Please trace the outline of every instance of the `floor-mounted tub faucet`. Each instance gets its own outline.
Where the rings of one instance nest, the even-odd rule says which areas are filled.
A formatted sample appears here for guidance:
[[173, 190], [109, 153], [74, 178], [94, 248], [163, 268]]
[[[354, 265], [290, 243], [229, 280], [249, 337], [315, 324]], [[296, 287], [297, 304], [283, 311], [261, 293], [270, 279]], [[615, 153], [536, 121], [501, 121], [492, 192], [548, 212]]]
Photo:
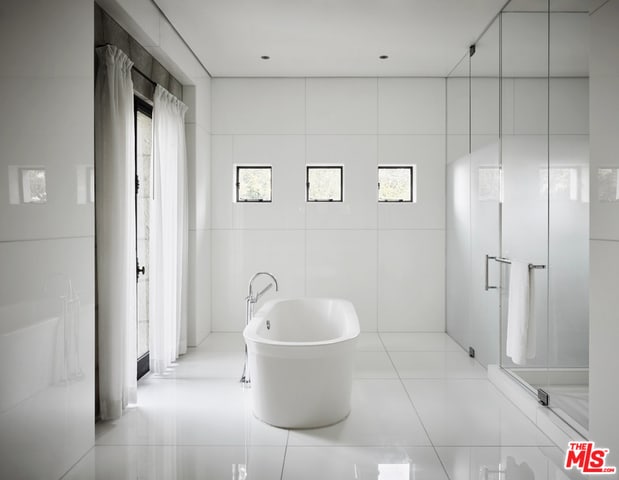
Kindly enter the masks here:
[[[254, 274], [250, 280], [248, 286], [248, 295], [246, 298], [246, 327], [253, 317], [255, 305], [264, 294], [274, 286], [275, 286], [275, 291], [278, 291], [278, 283], [274, 275], [268, 272], [259, 272]], [[253, 283], [259, 276], [267, 276], [271, 278], [273, 282], [269, 284], [258, 293], [254, 294]], [[245, 363], [242, 376], [239, 382], [246, 384], [246, 385], [251, 383], [248, 366], [248, 357], [247, 346], [245, 343]]]
[[[254, 306], [263, 295], [270, 289], [275, 285], [275, 290], [278, 291], [278, 283], [275, 277], [271, 273], [265, 272], [257, 272], [250, 280], [248, 286], [248, 295], [246, 300], [251, 308], [249, 312], [251, 315], [246, 318], [246, 324], [250, 321], [253, 316], [253, 310]], [[254, 296], [253, 289], [253, 283], [259, 276], [266, 276], [270, 277], [273, 281], [273, 283], [269, 283], [266, 287], [256, 294]]]

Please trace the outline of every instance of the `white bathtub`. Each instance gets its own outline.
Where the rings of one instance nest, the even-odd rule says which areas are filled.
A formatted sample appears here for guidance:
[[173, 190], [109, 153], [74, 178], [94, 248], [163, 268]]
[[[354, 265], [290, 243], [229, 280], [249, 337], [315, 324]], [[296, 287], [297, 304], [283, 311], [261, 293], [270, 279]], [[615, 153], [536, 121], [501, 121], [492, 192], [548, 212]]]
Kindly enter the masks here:
[[262, 421], [275, 426], [289, 428], [311, 428], [333, 424], [343, 419], [349, 414], [355, 344], [360, 331], [358, 318], [353, 305], [346, 300], [322, 298], [300, 298], [266, 302], [250, 322], [243, 333], [248, 349], [248, 363], [251, 376], [253, 414]]

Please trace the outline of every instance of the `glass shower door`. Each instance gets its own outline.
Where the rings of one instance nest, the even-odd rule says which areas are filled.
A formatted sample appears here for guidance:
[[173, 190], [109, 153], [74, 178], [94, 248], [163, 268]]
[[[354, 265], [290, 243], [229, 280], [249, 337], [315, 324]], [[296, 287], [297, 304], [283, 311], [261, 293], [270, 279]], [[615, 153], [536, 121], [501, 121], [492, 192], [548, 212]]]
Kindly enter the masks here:
[[[549, 162], [548, 127], [549, 91], [548, 64], [548, 11], [544, 11], [545, 1], [539, 8], [543, 11], [529, 12], [518, 2], [512, 2], [502, 14], [502, 106], [503, 112], [502, 137], [503, 197], [501, 227], [501, 256], [516, 261], [543, 266], [548, 266], [548, 182]], [[510, 283], [511, 266], [503, 265], [501, 324], [501, 365], [519, 379], [536, 395], [539, 388], [543, 390], [547, 383], [548, 351], [548, 268], [529, 270], [530, 308], [528, 321], [523, 315], [508, 318], [509, 303]], [[518, 342], [515, 336], [507, 335], [510, 322], [527, 324], [528, 337], [525, 342]], [[509, 342], [515, 351], [524, 352], [519, 360], [517, 355], [507, 355], [506, 346]]]
[[549, 15], [549, 76], [549, 168], [547, 178], [549, 209], [549, 253], [548, 372], [546, 390], [549, 394], [549, 407], [582, 433], [588, 431], [589, 287], [589, 199], [588, 70], [588, 2], [584, 1], [571, 5], [570, 11], [557, 11], [556, 6]]
[[499, 337], [499, 288], [485, 288], [487, 282], [498, 287], [499, 277], [499, 266], [493, 261], [486, 266], [486, 255], [497, 256], [500, 249], [501, 170], [500, 145], [500, 23], [498, 17], [489, 27], [475, 45], [474, 53], [470, 58], [470, 208], [471, 234], [471, 283], [472, 287], [470, 308], [471, 330], [471, 341], [474, 348], [476, 358], [485, 366], [498, 363], [499, 355], [498, 341]]

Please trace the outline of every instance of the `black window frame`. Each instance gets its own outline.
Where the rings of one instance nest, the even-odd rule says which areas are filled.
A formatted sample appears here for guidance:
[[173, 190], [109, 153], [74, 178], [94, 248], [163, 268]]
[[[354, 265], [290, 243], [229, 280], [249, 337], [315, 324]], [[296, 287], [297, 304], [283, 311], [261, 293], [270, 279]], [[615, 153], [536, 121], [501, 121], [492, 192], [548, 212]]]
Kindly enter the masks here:
[[[273, 177], [272, 166], [268, 165], [236, 165], [235, 172], [235, 202], [243, 204], [246, 203], [272, 203], [273, 199]], [[269, 170], [270, 174], [269, 184], [269, 188], [270, 198], [268, 199], [239, 199], [240, 187], [240, 171], [243, 169], [248, 169], [255, 170], [264, 169]]]
[[[344, 175], [343, 171], [344, 169], [342, 165], [306, 165], [306, 202], [317, 203], [343, 203], [344, 199]], [[310, 171], [316, 169], [326, 169], [339, 170], [340, 178], [340, 195], [339, 199], [310, 199], [310, 183], [309, 179]]]
[[[377, 194], [377, 201], [380, 203], [415, 203], [414, 185], [415, 187], [414, 177], [416, 169], [414, 165], [406, 165], [379, 165], [377, 169], [377, 175], [378, 179], [377, 186], [378, 187]], [[399, 170], [410, 170], [410, 199], [386, 200], [380, 200], [380, 169], [390, 170], [388, 169]]]

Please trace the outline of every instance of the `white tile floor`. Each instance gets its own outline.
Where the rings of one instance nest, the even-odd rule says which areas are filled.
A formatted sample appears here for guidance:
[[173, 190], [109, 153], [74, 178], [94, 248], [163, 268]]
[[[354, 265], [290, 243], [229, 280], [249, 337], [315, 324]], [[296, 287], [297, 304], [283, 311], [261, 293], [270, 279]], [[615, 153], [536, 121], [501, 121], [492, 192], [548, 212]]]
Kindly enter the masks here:
[[[244, 389], [238, 381], [243, 367], [243, 346], [241, 334], [211, 334], [199, 348], [192, 349], [167, 376], [150, 375], [139, 382], [139, 404], [129, 409], [119, 421], [97, 424], [96, 446], [65, 476], [65, 480], [86, 479], [217, 479], [248, 480], [357, 479], [397, 480], [410, 479], [493, 480], [498, 478], [519, 479], [568, 479], [561, 467], [563, 453], [486, 379], [486, 372], [446, 335], [429, 333], [363, 333], [359, 341], [353, 383], [352, 412], [346, 420], [326, 428], [290, 431], [268, 426], [251, 415], [251, 389]], [[498, 475], [497, 470], [507, 470], [507, 477]]]

